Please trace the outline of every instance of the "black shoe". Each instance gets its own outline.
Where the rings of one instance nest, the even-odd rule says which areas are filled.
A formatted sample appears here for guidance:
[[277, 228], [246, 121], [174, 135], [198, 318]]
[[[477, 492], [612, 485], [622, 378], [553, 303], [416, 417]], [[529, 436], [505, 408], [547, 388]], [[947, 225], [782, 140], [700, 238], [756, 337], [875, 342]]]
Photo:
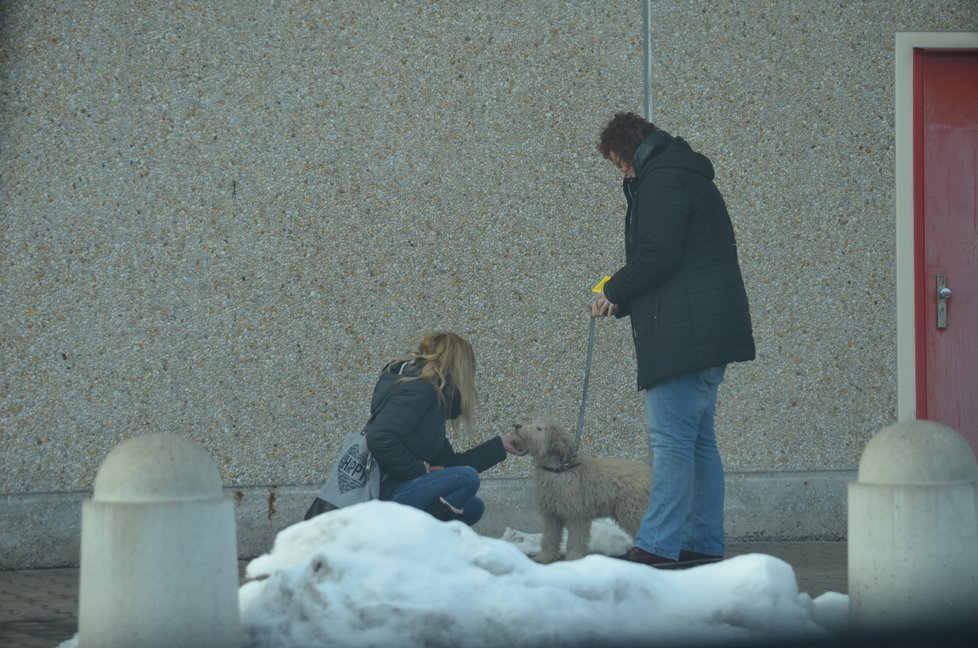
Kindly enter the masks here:
[[638, 547], [633, 546], [625, 554], [614, 556], [614, 558], [631, 562], [645, 565], [661, 569], [670, 569], [674, 568], [678, 561], [660, 556], [646, 551]]
[[450, 521], [456, 519], [465, 512], [461, 509], [451, 506], [442, 496], [434, 503], [424, 510], [440, 521]]
[[677, 568], [683, 568], [718, 562], [723, 560], [723, 556], [709, 555], [687, 550], [682, 550], [679, 555]]

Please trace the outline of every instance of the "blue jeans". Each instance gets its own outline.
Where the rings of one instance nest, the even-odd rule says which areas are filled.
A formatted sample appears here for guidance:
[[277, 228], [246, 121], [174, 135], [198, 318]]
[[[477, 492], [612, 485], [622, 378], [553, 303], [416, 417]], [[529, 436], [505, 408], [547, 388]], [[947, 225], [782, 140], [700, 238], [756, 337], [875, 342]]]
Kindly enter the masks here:
[[646, 390], [645, 401], [653, 482], [648, 507], [635, 538], [635, 546], [665, 558], [676, 559], [682, 549], [710, 555], [721, 556], [725, 550], [723, 523], [724, 493], [724, 472], [716, 442], [714, 418], [719, 385], [723, 381], [726, 365], [685, 373], [670, 378]]
[[482, 517], [485, 507], [484, 502], [476, 496], [481, 481], [477, 470], [468, 466], [454, 466], [431, 472], [414, 479], [406, 481], [397, 486], [389, 499], [395, 502], [424, 510], [438, 501], [439, 497], [444, 497], [449, 504], [464, 511], [456, 518], [472, 526]]

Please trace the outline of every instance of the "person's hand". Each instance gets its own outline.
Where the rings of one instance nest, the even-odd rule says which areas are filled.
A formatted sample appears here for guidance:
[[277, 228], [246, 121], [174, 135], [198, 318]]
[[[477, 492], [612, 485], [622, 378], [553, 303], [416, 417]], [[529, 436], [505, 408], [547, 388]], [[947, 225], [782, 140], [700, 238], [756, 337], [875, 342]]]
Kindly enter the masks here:
[[513, 439], [513, 434], [508, 434], [501, 437], [504, 448], [508, 453], [518, 456], [523, 456], [528, 452], [523, 448]]
[[615, 314], [618, 310], [619, 306], [608, 300], [603, 291], [602, 291], [598, 300], [587, 305], [587, 308], [593, 317], [604, 317]]
[[445, 468], [442, 466], [434, 465], [430, 465], [426, 463], [425, 464], [427, 474], [435, 471], [442, 470]]

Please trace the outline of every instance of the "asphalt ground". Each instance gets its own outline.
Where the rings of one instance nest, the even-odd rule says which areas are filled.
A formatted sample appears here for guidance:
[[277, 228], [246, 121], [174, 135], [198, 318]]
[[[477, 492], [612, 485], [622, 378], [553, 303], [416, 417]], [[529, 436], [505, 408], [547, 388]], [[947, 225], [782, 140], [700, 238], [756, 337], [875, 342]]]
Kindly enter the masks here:
[[[51, 648], [73, 637], [77, 631], [79, 580], [79, 568], [55, 568], [34, 570], [0, 571], [0, 647], [35, 648]], [[842, 542], [758, 542], [730, 544], [727, 557], [751, 553], [761, 553], [781, 558], [794, 568], [800, 591], [816, 597], [826, 592], [848, 593], [847, 572], [847, 544]], [[240, 562], [242, 574], [246, 562]]]

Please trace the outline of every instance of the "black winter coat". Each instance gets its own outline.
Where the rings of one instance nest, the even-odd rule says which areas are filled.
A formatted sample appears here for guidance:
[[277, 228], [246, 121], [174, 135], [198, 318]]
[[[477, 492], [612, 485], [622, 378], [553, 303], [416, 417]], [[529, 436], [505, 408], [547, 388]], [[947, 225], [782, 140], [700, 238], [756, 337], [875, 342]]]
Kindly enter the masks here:
[[[371, 404], [372, 417], [366, 426], [366, 442], [381, 471], [381, 499], [388, 499], [393, 491], [400, 483], [426, 474], [425, 464], [441, 466], [469, 466], [481, 472], [504, 460], [506, 453], [501, 438], [497, 436], [465, 452], [455, 453], [446, 435], [446, 421], [458, 417], [457, 400], [448, 399], [448, 408], [441, 406], [434, 384], [425, 379], [420, 379], [398, 382], [403, 376], [397, 373], [401, 368], [401, 363], [386, 366], [375, 387]], [[402, 374], [416, 376], [417, 370], [409, 365]]]
[[708, 158], [692, 150], [685, 141], [660, 130], [650, 134], [632, 158], [635, 176], [622, 182], [628, 205], [625, 223], [626, 262], [604, 286], [605, 297], [619, 306], [618, 317], [630, 316], [637, 361], [637, 386], [641, 391], [664, 379], [689, 371], [754, 359], [755, 351], [748, 301], [738, 261], [735, 235], [723, 198], [714, 183], [714, 169]]

